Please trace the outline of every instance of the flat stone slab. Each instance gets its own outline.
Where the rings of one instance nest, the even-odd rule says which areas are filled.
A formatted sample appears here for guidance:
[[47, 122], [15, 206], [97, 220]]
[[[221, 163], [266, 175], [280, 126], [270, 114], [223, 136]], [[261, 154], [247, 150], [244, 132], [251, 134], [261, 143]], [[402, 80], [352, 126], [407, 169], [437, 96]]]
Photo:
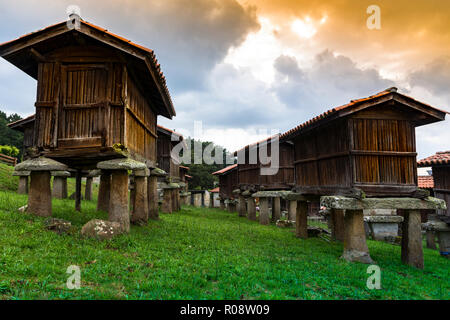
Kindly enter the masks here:
[[180, 187], [184, 188], [186, 185], [186, 183], [182, 182], [180, 182], [178, 183]]
[[369, 223], [399, 223], [403, 222], [404, 218], [401, 216], [364, 216], [364, 221], [368, 222]]
[[156, 169], [151, 170], [150, 175], [153, 176], [160, 177], [164, 177], [168, 175], [165, 171], [159, 168], [154, 168]]
[[429, 209], [433, 210], [438, 209], [447, 209], [446, 204], [444, 200], [439, 199], [432, 197], [427, 197], [426, 199], [408, 198], [367, 198], [359, 200], [357, 199], [340, 196], [322, 196], [320, 199], [320, 205], [328, 208], [350, 210], [379, 209], [397, 209], [414, 210]]
[[248, 190], [247, 190], [243, 192], [242, 191], [242, 195], [245, 197], [249, 197], [253, 194]]
[[445, 223], [446, 222], [438, 221], [430, 221], [426, 223], [424, 223], [422, 224], [422, 228], [429, 231], [435, 231], [446, 232], [450, 232], [450, 226]]
[[30, 171], [13, 171], [12, 175], [15, 176], [28, 176], [30, 175]]
[[101, 170], [90, 170], [87, 176], [90, 177], [97, 177], [101, 175]]
[[233, 200], [227, 199], [223, 202], [225, 202], [225, 204], [236, 204], [239, 202], [237, 200]]
[[235, 194], [239, 195], [241, 192], [241, 190], [239, 189], [235, 189], [231, 192], [234, 194]]
[[143, 169], [135, 170], [134, 172], [134, 176], [139, 177], [148, 177], [150, 174], [150, 170], [147, 168]]
[[290, 193], [292, 192], [288, 191], [258, 191], [252, 195], [252, 197], [257, 198], [271, 198], [280, 197], [284, 199]]
[[116, 159], [99, 162], [97, 165], [98, 170], [99, 169], [110, 170], [142, 170], [147, 168], [147, 167], [144, 163], [128, 158], [120, 158]]
[[161, 183], [161, 188], [164, 189], [176, 189], [180, 188], [179, 184], [175, 183], [163, 183], [162, 185]]
[[311, 197], [306, 196], [302, 194], [293, 192], [289, 192], [285, 195], [284, 199], [290, 201], [307, 201], [311, 199]]
[[72, 174], [68, 171], [51, 171], [51, 175], [55, 177], [70, 177], [71, 175]]
[[185, 193], [180, 193], [181, 198], [182, 197], [189, 196], [192, 194], [189, 192], [183, 192]]
[[68, 166], [52, 159], [44, 157], [39, 157], [24, 161], [20, 163], [15, 166], [15, 171], [64, 171], [68, 170]]

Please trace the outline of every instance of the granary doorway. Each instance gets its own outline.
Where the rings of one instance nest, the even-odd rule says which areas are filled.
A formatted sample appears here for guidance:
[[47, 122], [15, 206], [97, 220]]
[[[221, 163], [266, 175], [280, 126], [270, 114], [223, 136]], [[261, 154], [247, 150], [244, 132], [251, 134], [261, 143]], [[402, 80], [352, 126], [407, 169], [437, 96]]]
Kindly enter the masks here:
[[74, 65], [61, 65], [61, 86], [59, 110], [58, 148], [103, 147], [105, 136], [105, 122], [107, 114], [107, 102], [108, 70], [106, 65], [100, 64], [88, 64]]

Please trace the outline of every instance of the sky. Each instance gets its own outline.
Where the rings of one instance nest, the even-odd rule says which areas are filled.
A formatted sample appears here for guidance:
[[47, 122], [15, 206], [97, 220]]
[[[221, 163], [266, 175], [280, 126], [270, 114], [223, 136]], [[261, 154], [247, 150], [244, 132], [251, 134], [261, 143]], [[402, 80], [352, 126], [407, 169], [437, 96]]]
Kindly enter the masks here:
[[[158, 123], [186, 135], [194, 135], [194, 123], [198, 131], [200, 121], [202, 129], [195, 137], [222, 145], [231, 152], [276, 132], [284, 132], [325, 111], [355, 99], [371, 95], [393, 86], [416, 99], [450, 112], [450, 1], [427, 0], [422, 1], [404, 0], [335, 0], [331, 1], [303, 0], [112, 0], [105, 1], [70, 0], [18, 0], [0, 2], [0, 43], [66, 19], [68, 5], [79, 5], [82, 18], [154, 50], [164, 72], [177, 114], [173, 120], [158, 117]], [[25, 116], [33, 114], [36, 95], [36, 81], [1, 58], [0, 63], [0, 110]], [[446, 121], [416, 128], [418, 159], [423, 158], [439, 151], [450, 150], [450, 114]], [[368, 28], [367, 20], [372, 23], [374, 11], [366, 12], [371, 4], [379, 7], [379, 29]]]

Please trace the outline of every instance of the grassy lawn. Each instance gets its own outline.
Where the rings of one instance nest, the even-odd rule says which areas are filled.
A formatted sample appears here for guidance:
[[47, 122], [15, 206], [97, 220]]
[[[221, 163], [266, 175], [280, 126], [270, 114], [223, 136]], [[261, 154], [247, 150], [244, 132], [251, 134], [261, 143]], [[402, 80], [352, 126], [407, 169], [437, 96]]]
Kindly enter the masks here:
[[[71, 221], [75, 230], [69, 235], [58, 235], [43, 228], [44, 219], [17, 212], [17, 208], [26, 204], [27, 197], [7, 190], [0, 192], [0, 298], [5, 299], [227, 299], [450, 299], [450, 277], [448, 260], [442, 258], [437, 251], [424, 249], [425, 269], [419, 270], [402, 265], [400, 261], [400, 247], [380, 242], [368, 241], [371, 256], [381, 268], [381, 290], [366, 289], [367, 265], [347, 262], [339, 259], [342, 252], [342, 244], [325, 241], [319, 238], [304, 240], [296, 239], [291, 229], [281, 229], [274, 226], [263, 226], [219, 209], [183, 207], [181, 212], [169, 215], [162, 213], [160, 221], [152, 221], [145, 227], [132, 226], [130, 233], [105, 242], [81, 238], [79, 232], [83, 224], [93, 218], [106, 218], [106, 213], [96, 212], [96, 201], [82, 201], [82, 213], [74, 211], [74, 200], [53, 200], [53, 216]], [[68, 290], [65, 284], [68, 277], [66, 270], [69, 265], [78, 265], [81, 269], [81, 290]], [[0, 173], [0, 186], [4, 184]]]

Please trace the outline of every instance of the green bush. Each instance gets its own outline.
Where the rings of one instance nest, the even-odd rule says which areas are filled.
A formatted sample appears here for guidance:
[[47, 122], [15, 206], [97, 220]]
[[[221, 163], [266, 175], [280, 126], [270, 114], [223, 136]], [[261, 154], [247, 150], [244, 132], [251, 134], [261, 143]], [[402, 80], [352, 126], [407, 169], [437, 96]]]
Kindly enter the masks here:
[[17, 157], [19, 155], [20, 151], [17, 147], [13, 146], [5, 145], [0, 145], [0, 153], [5, 155], [13, 157]]

